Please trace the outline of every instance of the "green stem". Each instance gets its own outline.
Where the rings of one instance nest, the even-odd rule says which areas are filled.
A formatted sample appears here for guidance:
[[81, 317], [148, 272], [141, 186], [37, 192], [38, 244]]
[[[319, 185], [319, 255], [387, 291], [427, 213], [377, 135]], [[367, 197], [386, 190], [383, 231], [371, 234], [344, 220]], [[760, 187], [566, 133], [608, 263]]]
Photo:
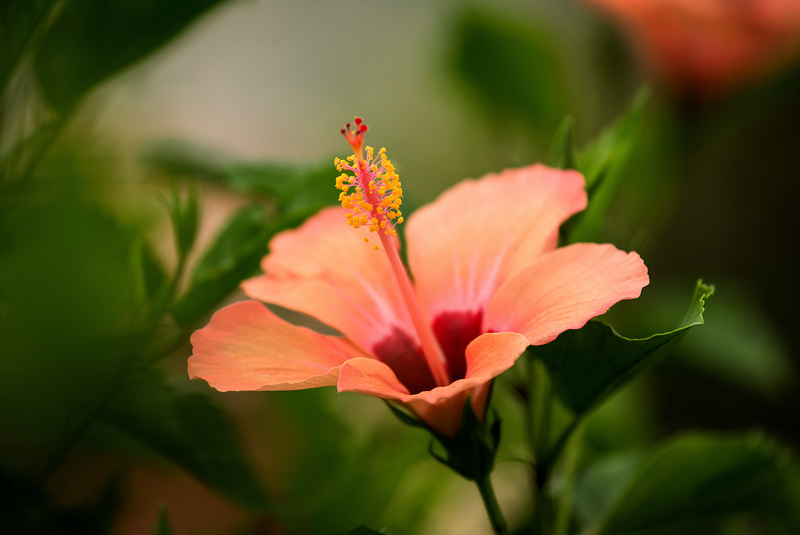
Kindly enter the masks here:
[[16, 56], [12, 58], [5, 72], [0, 73], [0, 95], [4, 95], [8, 84], [19, 66], [27, 55], [32, 52], [38, 43], [39, 38], [43, 35], [44, 29], [57, 2], [56, 0], [49, 0], [39, 11], [36, 20], [31, 26], [30, 30], [19, 50]]
[[539, 422], [538, 431], [536, 435], [536, 442], [534, 446], [537, 461], [546, 457], [550, 440], [550, 432], [554, 398], [554, 392], [549, 380], [541, 384], [539, 389], [542, 393], [536, 408]]
[[535, 535], [551, 535], [551, 531], [550, 526], [551, 522], [552, 504], [543, 484], [542, 486], [535, 488], [534, 530]]
[[569, 439], [581, 421], [580, 416], [574, 416], [571, 422], [563, 431], [554, 445], [537, 467], [542, 473], [541, 477], [548, 478], [550, 472], [560, 456]]
[[559, 494], [556, 498], [555, 503], [553, 535], [565, 535], [568, 533], [570, 516], [570, 507], [575, 484], [575, 472], [582, 450], [580, 436], [582, 427], [575, 432], [579, 435], [577, 440], [571, 441], [565, 451], [562, 466], [562, 475], [564, 483]]
[[475, 480], [484, 503], [486, 510], [494, 531], [498, 535], [504, 535], [508, 533], [507, 525], [494, 492], [489, 476], [488, 475], [480, 479]]

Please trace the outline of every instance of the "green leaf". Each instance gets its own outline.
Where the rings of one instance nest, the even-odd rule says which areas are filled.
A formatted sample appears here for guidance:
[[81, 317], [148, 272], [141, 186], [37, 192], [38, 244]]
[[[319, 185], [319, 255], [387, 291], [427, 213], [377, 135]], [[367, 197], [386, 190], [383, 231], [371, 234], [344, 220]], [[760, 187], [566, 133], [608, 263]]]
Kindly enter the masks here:
[[[677, 533], [697, 522], [723, 518], [746, 512], [755, 512], [766, 516], [779, 531], [770, 530], [769, 533], [800, 533], [800, 470], [784, 449], [760, 436], [724, 436], [696, 433], [678, 437], [661, 447], [642, 463], [600, 521], [594, 534], [636, 534]], [[579, 483], [576, 493], [585, 491]]]
[[199, 209], [196, 188], [190, 184], [187, 191], [185, 200], [181, 198], [177, 185], [173, 184], [170, 198], [162, 197], [162, 202], [168, 210], [173, 228], [174, 237], [177, 250], [180, 258], [185, 259], [195, 242], [199, 220]]
[[639, 452], [620, 451], [597, 460], [581, 473], [576, 483], [573, 498], [573, 504], [577, 515], [584, 523], [593, 524], [599, 522], [603, 517], [620, 498], [644, 461], [645, 455]]
[[149, 246], [142, 241], [140, 253], [139, 251], [141, 266], [141, 277], [146, 297], [150, 299], [154, 298], [162, 289], [167, 282], [167, 276], [163, 266], [150, 246]]
[[331, 160], [310, 165], [302, 164], [267, 162], [243, 164], [236, 164], [218, 177], [230, 187], [243, 193], [264, 195], [278, 202], [278, 211], [298, 218], [304, 218], [314, 213], [323, 207], [337, 202], [338, 194], [334, 188], [335, 178], [338, 174]]
[[266, 254], [267, 242], [276, 229], [276, 222], [270, 222], [266, 211], [261, 205], [250, 205], [242, 208], [232, 216], [199, 262], [194, 271], [189, 289], [172, 307], [172, 315], [181, 326], [188, 327], [209, 311], [220, 301], [238, 287], [240, 282], [257, 271], [260, 259]]
[[58, 3], [54, 0], [5, 0], [0, 7], [0, 95], [5, 89], [7, 84], [26, 53], [34, 46], [36, 39], [53, 8]]
[[232, 217], [201, 260], [193, 275], [190, 288], [173, 307], [173, 317], [184, 327], [190, 326], [226, 296], [236, 289], [241, 281], [257, 271], [260, 259], [266, 254], [268, 241], [275, 233], [298, 224], [325, 206], [336, 201], [337, 195], [333, 186], [335, 170], [332, 164], [302, 165], [267, 163], [206, 166], [200, 160], [192, 164], [178, 165], [179, 155], [171, 160], [171, 168], [201, 168], [209, 170], [204, 176], [248, 195], [263, 195], [271, 199], [275, 210], [270, 215], [261, 205], [253, 205], [243, 208]]
[[461, 15], [457, 22], [453, 53], [453, 67], [456, 78], [463, 83], [479, 105], [497, 122], [498, 115], [508, 119], [523, 121], [536, 132], [552, 132], [566, 112], [568, 88], [562, 69], [557, 47], [553, 46], [553, 40], [542, 27], [484, 10], [468, 8]]
[[586, 180], [586, 186], [589, 197], [589, 203], [587, 209], [576, 217], [569, 225], [568, 242], [596, 241], [623, 177], [625, 168], [632, 155], [640, 134], [643, 111], [648, 100], [650, 92], [645, 88], [640, 90], [629, 110], [611, 126], [590, 143], [578, 155], [578, 170], [582, 172]]
[[635, 377], [657, 362], [682, 335], [693, 326], [702, 324], [705, 303], [714, 294], [714, 287], [698, 281], [688, 314], [676, 330], [642, 339], [630, 339], [617, 334], [612, 327], [597, 320], [592, 320], [581, 329], [566, 331], [550, 344], [531, 348], [532, 354], [541, 359], [547, 369], [558, 398], [578, 416], [587, 413]]
[[329, 160], [312, 163], [266, 162], [232, 162], [210, 149], [183, 142], [163, 141], [149, 149], [145, 155], [145, 161], [154, 169], [162, 173], [176, 177], [199, 179], [212, 182], [248, 196], [262, 196], [268, 198], [276, 207], [276, 212], [299, 218], [304, 218], [325, 206], [335, 203], [338, 195], [334, 187], [334, 179], [337, 175], [332, 156]]
[[152, 53], [178, 34], [196, 18], [220, 0], [180, 0], [165, 2], [158, 0], [81, 0], [62, 2], [56, 18], [42, 39], [36, 52], [34, 68], [43, 94], [53, 107], [62, 114], [67, 114], [88, 90], [109, 77]]
[[161, 263], [142, 235], [137, 235], [132, 243], [130, 255], [130, 288], [137, 310], [143, 310], [151, 300], [155, 298], [164, 291], [167, 281], [167, 276]]
[[102, 417], [105, 422], [124, 432], [188, 471], [209, 486], [240, 505], [259, 510], [267, 510], [268, 506], [264, 493], [241, 449], [234, 425], [228, 415], [213, 404], [209, 396], [203, 393], [181, 393], [167, 383], [164, 377], [152, 367], [129, 376], [121, 385]]
[[550, 146], [545, 162], [548, 166], [560, 169], [577, 169], [577, 157], [574, 145], [573, 132], [575, 121], [574, 117], [568, 115], [564, 117], [556, 132]]
[[[757, 298], [731, 282], [726, 284], [724, 295], [715, 298], [714, 321], [687, 339], [676, 353], [675, 363], [727, 382], [732, 386], [752, 392], [777, 401], [787, 388], [791, 388], [793, 380], [793, 361], [788, 342], [768, 319], [768, 315]], [[668, 286], [661, 285], [658, 295], [659, 311], [674, 310], [674, 294]], [[653, 299], [652, 292], [648, 298]]]

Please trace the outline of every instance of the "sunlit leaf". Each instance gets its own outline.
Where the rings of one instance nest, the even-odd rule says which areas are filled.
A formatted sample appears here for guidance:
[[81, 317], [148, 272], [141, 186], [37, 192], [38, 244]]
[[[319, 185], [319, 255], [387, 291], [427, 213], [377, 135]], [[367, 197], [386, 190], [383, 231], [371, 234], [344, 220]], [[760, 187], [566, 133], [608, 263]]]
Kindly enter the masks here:
[[578, 416], [588, 412], [632, 379], [656, 363], [683, 334], [692, 327], [704, 323], [703, 314], [705, 303], [713, 295], [714, 287], [698, 282], [688, 313], [678, 329], [641, 339], [632, 339], [621, 336], [610, 326], [595, 320], [589, 322], [583, 328], [564, 332], [554, 341], [549, 344], [532, 348], [532, 353], [545, 364], [556, 392], [562, 402]]
[[268, 506], [264, 493], [241, 449], [238, 435], [229, 416], [213, 404], [206, 393], [181, 393], [167, 383], [164, 377], [152, 367], [131, 375], [122, 383], [102, 417], [105, 422], [123, 431], [165, 457], [193, 474], [210, 487], [243, 506], [264, 511]]
[[220, 0], [188, 0], [164, 2], [159, 0], [81, 0], [61, 3], [56, 19], [42, 39], [36, 52], [35, 69], [43, 94], [53, 107], [61, 113], [69, 112], [87, 91], [110, 76], [142, 59], [176, 36], [199, 15], [220, 2]]

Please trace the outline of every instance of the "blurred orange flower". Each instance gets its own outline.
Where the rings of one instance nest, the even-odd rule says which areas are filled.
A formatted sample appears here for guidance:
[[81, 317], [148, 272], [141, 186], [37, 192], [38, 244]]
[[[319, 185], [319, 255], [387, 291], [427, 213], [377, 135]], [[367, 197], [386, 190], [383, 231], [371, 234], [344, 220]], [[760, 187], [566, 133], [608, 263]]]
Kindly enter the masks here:
[[645, 64], [673, 88], [702, 96], [711, 96], [743, 82], [763, 75], [784, 63], [800, 49], [800, 0], [588, 0], [609, 12], [621, 22], [633, 40]]
[[[343, 336], [328, 336], [286, 322], [256, 300], [239, 302], [217, 311], [207, 326], [192, 335], [193, 352], [188, 367], [190, 378], [202, 378], [218, 390], [291, 390], [336, 385], [339, 391], [357, 392], [399, 402], [441, 436], [453, 437], [468, 396], [478, 417], [484, 418], [490, 381], [511, 366], [529, 345], [547, 344], [565, 330], [579, 328], [620, 300], [637, 297], [649, 281], [645, 265], [636, 253], [625, 253], [609, 245], [582, 243], [556, 249], [559, 224], [587, 205], [582, 175], [537, 165], [462, 182], [410, 216], [406, 231], [411, 281], [397, 252], [394, 225], [400, 222], [400, 181], [382, 149], [376, 159], [371, 148], [361, 154], [365, 125], [348, 138], [356, 153], [346, 161], [336, 160], [340, 170], [351, 170], [355, 176], [341, 175], [337, 181], [344, 207], [324, 209], [299, 228], [276, 235], [262, 264], [264, 274], [242, 283], [247, 296], [310, 315], [340, 332]], [[382, 247], [364, 245], [377, 233]]]

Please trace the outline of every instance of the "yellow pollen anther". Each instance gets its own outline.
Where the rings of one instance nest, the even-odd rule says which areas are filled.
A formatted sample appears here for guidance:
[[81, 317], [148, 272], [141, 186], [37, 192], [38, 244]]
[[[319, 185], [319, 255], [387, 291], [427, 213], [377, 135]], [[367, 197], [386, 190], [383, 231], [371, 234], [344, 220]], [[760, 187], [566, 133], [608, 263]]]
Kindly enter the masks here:
[[363, 146], [363, 137], [367, 129], [363, 122], [357, 122], [357, 131], [350, 130], [349, 124], [342, 131], [355, 153], [343, 159], [335, 158], [334, 163], [341, 175], [336, 178], [335, 187], [341, 191], [338, 198], [343, 208], [348, 210], [347, 221], [353, 228], [367, 227], [371, 232], [382, 233], [386, 236], [396, 236], [394, 227], [403, 220], [399, 209], [402, 203], [402, 189], [399, 177], [395, 172], [395, 168], [386, 155], [386, 150], [383, 146], [376, 154], [372, 146]]

